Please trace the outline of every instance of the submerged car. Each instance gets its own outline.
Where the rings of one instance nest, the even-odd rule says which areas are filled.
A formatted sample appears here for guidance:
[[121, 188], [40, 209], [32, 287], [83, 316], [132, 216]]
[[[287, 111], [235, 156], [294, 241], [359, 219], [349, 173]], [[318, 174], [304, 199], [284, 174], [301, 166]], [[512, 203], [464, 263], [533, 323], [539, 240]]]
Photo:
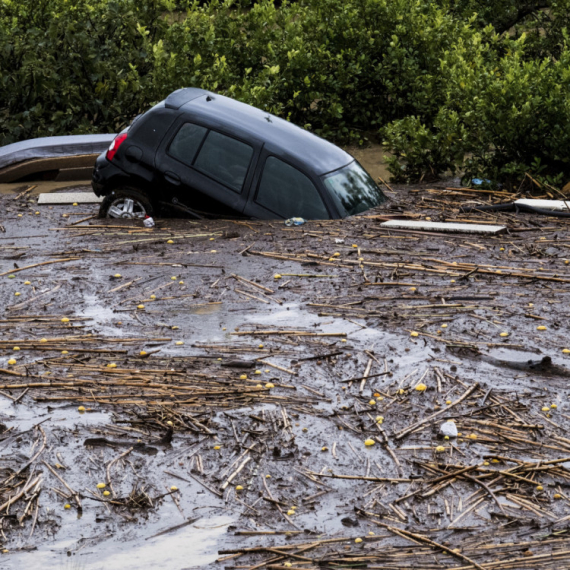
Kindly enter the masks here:
[[308, 219], [338, 219], [362, 212], [382, 203], [386, 198], [372, 178], [351, 155], [329, 142], [289, 122], [256, 108], [229, 98], [196, 88], [186, 88], [175, 91], [163, 101], [135, 119], [132, 124], [115, 138], [107, 151], [98, 157], [93, 173], [92, 185], [96, 196], [104, 196], [100, 212], [100, 217], [123, 218], [142, 218], [155, 215], [163, 208], [173, 208], [195, 217], [238, 217], [264, 219], [285, 219], [293, 217]]

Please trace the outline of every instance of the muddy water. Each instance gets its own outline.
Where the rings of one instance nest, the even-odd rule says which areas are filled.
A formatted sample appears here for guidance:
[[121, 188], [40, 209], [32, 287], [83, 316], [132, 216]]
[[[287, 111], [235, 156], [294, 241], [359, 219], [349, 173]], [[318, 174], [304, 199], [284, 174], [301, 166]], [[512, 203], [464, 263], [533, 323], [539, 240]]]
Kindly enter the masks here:
[[[364, 535], [379, 529], [364, 517], [352, 528], [340, 522], [376, 495], [376, 510], [404, 495], [410, 483], [394, 483], [374, 490], [374, 484], [327, 479], [327, 492], [314, 504], [303, 499], [323, 490], [323, 485], [298, 474], [295, 468], [381, 477], [417, 476], [418, 463], [434, 460], [437, 430], [430, 428], [399, 443], [393, 435], [479, 381], [483, 390], [479, 404], [490, 387], [530, 423], [541, 422], [540, 407], [554, 403], [561, 414], [552, 419], [564, 430], [569, 381], [562, 375], [547, 376], [495, 362], [523, 363], [549, 354], [557, 367], [568, 368], [566, 329], [558, 323], [568, 317], [568, 284], [507, 280], [499, 275], [476, 277], [461, 283], [437, 273], [412, 271], [405, 263], [444, 258], [505, 266], [529, 265], [565, 276], [564, 247], [549, 244], [549, 254], [508, 257], [498, 249], [508, 241], [504, 238], [474, 238], [438, 237], [387, 235], [373, 222], [311, 225], [291, 230], [276, 222], [242, 224], [220, 221], [197, 224], [182, 220], [159, 220], [156, 229], [63, 229], [68, 223], [95, 212], [95, 206], [41, 208], [3, 199], [5, 234], [0, 234], [1, 272], [76, 254], [77, 260], [32, 268], [1, 279], [0, 341], [93, 333], [103, 340], [86, 348], [125, 349], [127, 353], [96, 355], [81, 363], [105, 366], [112, 361], [131, 369], [144, 366], [216, 376], [223, 373], [217, 358], [265, 359], [296, 374], [260, 365], [260, 381], [288, 386], [275, 391], [283, 399], [294, 394], [306, 402], [287, 406], [291, 430], [271, 428], [282, 407], [274, 403], [222, 408], [233, 397], [230, 389], [200, 417], [218, 439], [192, 429], [176, 429], [170, 448], [156, 444], [164, 432], [165, 422], [140, 423], [145, 406], [98, 404], [103, 392], [47, 402], [35, 398], [54, 395], [51, 391], [27, 393], [18, 404], [0, 394], [0, 421], [16, 432], [0, 446], [0, 465], [15, 468], [37, 450], [38, 434], [16, 435], [41, 422], [49, 443], [42, 457], [81, 495], [84, 510], [62, 508], [66, 500], [52, 489], [63, 488], [39, 462], [37, 467], [45, 476], [36, 529], [30, 538], [31, 519], [4, 527], [9, 553], [0, 556], [0, 569], [76, 567], [90, 569], [220, 567], [214, 563], [220, 549], [286, 543], [286, 536], [239, 536], [236, 531], [281, 531], [293, 529], [264, 497], [264, 479], [285, 507], [299, 506], [293, 520], [299, 528], [327, 538]], [[118, 497], [127, 497], [135, 485], [146, 488], [155, 501], [152, 508], [130, 509], [102, 504], [95, 485], [106, 479], [105, 466], [127, 448], [84, 448], [84, 440], [99, 437], [131, 444], [139, 440], [158, 449], [154, 456], [135, 451], [110, 475]], [[18, 351], [8, 344], [0, 350], [0, 369], [13, 357], [45, 376], [82, 377], [87, 373], [73, 366], [80, 353], [34, 368], [40, 360], [63, 358], [58, 352]], [[447, 527], [453, 517], [447, 515], [441, 493], [415, 504], [410, 520], [424, 530]], [[236, 481], [246, 488], [240, 497], [231, 489], [221, 498], [202, 484], [218, 489], [229, 466], [256, 440], [261, 450]], [[364, 449], [363, 439], [375, 430], [367, 415], [383, 414], [390, 445], [401, 460], [401, 474], [382, 445]], [[450, 462], [480, 462], [501, 446], [460, 441]], [[345, 343], [341, 337], [237, 336], [232, 332], [277, 329], [347, 334]], [[490, 502], [463, 523], [476, 532], [499, 527]], [[521, 250], [544, 252], [536, 233], [508, 236]], [[38, 322], [7, 323], [15, 315], [52, 315], [58, 318], [47, 328]], [[452, 502], [475, 492], [472, 485], [461, 480], [445, 499]], [[305, 256], [295, 261], [239, 254], [250, 245], [252, 251]], [[399, 261], [400, 267], [366, 266], [348, 265], [359, 255], [376, 263]], [[233, 280], [233, 273], [276, 291], [272, 296]], [[478, 297], [452, 309], [439, 306], [452, 297]], [[537, 460], [533, 448], [504, 450], [526, 460]], [[238, 238], [209, 240], [210, 232], [237, 231]], [[538, 334], [528, 303], [534, 315], [547, 320], [547, 334]], [[81, 329], [65, 328], [58, 320], [64, 315], [88, 320], [71, 323]], [[417, 288], [373, 286], [375, 281], [413, 283]], [[565, 503], [547, 503], [560, 519], [568, 513]], [[541, 441], [564, 433], [548, 425], [548, 435], [532, 432]], [[440, 392], [432, 369], [436, 367], [446, 375]], [[369, 364], [373, 377], [360, 390], [360, 380]], [[246, 445], [235, 446], [232, 421], [240, 438], [249, 437]], [[456, 419], [473, 429], [467, 408]], [[423, 394], [412, 390], [421, 378], [430, 388]], [[377, 390], [392, 396], [370, 405]], [[340, 351], [339, 358], [301, 360]], [[140, 350], [154, 351], [146, 361], [136, 360]], [[437, 339], [462, 342], [460, 351]], [[196, 523], [155, 536], [198, 517]], [[330, 259], [334, 252], [342, 253], [338, 268]], [[110, 290], [137, 279], [136, 283], [114, 293]], [[203, 460], [202, 470], [192, 461], [198, 454]], [[166, 492], [174, 485], [178, 504]], [[410, 337], [415, 328], [430, 336]], [[135, 344], [119, 342], [129, 338], [143, 338]], [[104, 344], [105, 338], [120, 339], [115, 345]], [[91, 411], [79, 415], [79, 402]], [[38, 297], [60, 285], [54, 294]], [[10, 308], [27, 301], [23, 310]], [[3, 373], [0, 382], [14, 381]], [[466, 352], [465, 343], [479, 348]], [[400, 388], [408, 394], [397, 400]], [[498, 334], [509, 330], [506, 341]]]

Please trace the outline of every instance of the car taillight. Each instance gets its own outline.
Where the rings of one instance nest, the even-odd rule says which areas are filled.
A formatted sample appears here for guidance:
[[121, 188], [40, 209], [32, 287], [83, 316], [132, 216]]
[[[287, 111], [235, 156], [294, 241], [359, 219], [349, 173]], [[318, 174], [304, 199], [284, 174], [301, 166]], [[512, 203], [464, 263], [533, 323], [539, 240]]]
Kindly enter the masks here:
[[112, 142], [106, 154], [106, 158], [111, 161], [114, 157], [120, 146], [127, 138], [127, 133], [123, 133], [118, 135]]

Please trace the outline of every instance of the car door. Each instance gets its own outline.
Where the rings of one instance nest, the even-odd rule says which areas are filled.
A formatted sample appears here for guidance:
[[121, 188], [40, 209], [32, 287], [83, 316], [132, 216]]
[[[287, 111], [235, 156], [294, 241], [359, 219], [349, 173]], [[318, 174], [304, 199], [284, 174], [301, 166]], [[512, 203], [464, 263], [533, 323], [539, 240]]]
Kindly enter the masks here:
[[268, 149], [264, 150], [259, 161], [259, 165], [244, 212], [245, 216], [261, 219], [285, 219], [293, 217], [301, 217], [307, 219], [327, 219], [331, 217], [324, 193], [319, 190], [320, 181], [316, 179], [296, 165]]
[[262, 145], [257, 140], [245, 139], [211, 128], [205, 123], [183, 117], [176, 124], [157, 153], [156, 166], [164, 192], [165, 202], [180, 203], [195, 211], [204, 212], [220, 215], [242, 213], [245, 207], [247, 192], [252, 180], [256, 161]]

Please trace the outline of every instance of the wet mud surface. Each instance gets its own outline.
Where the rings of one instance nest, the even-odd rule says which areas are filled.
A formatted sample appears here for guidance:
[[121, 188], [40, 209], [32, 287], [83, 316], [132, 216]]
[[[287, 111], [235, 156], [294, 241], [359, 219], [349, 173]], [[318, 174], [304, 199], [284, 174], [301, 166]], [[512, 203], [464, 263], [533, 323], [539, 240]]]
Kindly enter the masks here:
[[[388, 206], [356, 218], [287, 228], [280, 222], [160, 219], [152, 230], [133, 220], [96, 220], [97, 205], [38, 207], [34, 195], [14, 199], [21, 191], [0, 195], [0, 397], [0, 568], [169, 568], [391, 568], [556, 568], [570, 564], [567, 531], [570, 520], [569, 355], [570, 255], [566, 220], [507, 213], [459, 213], [459, 206], [512, 198], [508, 195], [431, 187], [392, 188]], [[382, 229], [380, 221], [402, 215], [419, 220], [501, 222], [509, 228], [504, 235], [433, 234]], [[439, 426], [452, 419], [459, 435], [445, 440]]]

